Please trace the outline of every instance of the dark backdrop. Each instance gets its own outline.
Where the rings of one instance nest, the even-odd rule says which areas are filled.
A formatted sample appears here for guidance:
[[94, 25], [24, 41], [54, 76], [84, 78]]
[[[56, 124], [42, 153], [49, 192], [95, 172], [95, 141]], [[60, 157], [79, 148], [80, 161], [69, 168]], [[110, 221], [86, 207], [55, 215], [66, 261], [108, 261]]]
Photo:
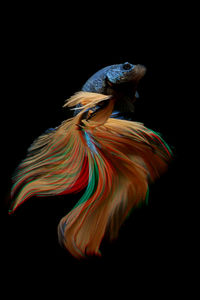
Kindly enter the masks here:
[[[181, 55], [185, 45], [184, 28], [176, 24], [177, 12], [170, 11], [169, 15], [155, 12], [137, 13], [127, 7], [124, 11], [92, 13], [88, 16], [72, 14], [72, 20], [68, 19], [71, 14], [57, 16], [45, 14], [26, 15], [21, 18], [15, 18], [9, 23], [10, 27], [5, 35], [5, 54], [3, 58], [5, 64], [4, 79], [4, 87], [6, 91], [4, 95], [2, 142], [3, 153], [2, 162], [3, 175], [2, 184], [3, 191], [2, 196], [3, 211], [2, 224], [2, 236], [3, 258], [6, 262], [9, 282], [13, 282], [11, 273], [14, 272], [15, 281], [21, 269], [23, 273], [23, 280], [33, 272], [37, 271], [37, 276], [62, 277], [67, 281], [72, 278], [89, 276], [90, 280], [103, 271], [103, 283], [107, 281], [104, 276], [111, 277], [120, 273], [119, 278], [135, 278], [148, 281], [152, 278], [166, 286], [165, 275], [170, 272], [170, 282], [175, 285], [176, 279], [184, 270], [183, 263], [183, 251], [188, 243], [187, 222], [184, 213], [187, 203], [182, 186], [185, 178], [184, 151], [182, 146], [184, 125], [183, 118], [187, 97], [182, 88], [186, 86], [183, 62]], [[14, 215], [8, 216], [9, 192], [11, 185], [11, 176], [17, 166], [26, 155], [26, 151], [32, 141], [50, 127], [54, 127], [70, 116], [69, 110], [61, 108], [65, 100], [81, 88], [84, 83], [94, 72], [107, 65], [121, 63], [126, 61], [144, 64], [148, 70], [139, 88], [140, 98], [135, 106], [135, 120], [142, 122], [148, 127], [161, 133], [168, 144], [172, 147], [174, 158], [167, 173], [150, 187], [149, 205], [135, 210], [121, 228], [118, 240], [110, 245], [105, 239], [101, 245], [102, 258], [83, 261], [77, 261], [59, 246], [57, 238], [57, 223], [74, 205], [81, 195], [60, 197], [42, 198], [33, 197], [16, 210]], [[128, 275], [131, 270], [132, 276]]]

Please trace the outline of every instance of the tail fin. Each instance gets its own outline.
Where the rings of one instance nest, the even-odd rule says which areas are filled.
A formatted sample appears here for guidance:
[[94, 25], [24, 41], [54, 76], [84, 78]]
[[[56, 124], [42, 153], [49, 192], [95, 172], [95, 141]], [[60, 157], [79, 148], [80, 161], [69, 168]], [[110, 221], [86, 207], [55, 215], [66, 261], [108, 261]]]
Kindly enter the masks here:
[[[29, 149], [28, 156], [20, 165], [14, 180], [15, 182], [12, 189], [12, 195], [15, 199], [11, 208], [12, 213], [22, 202], [34, 195], [55, 195], [78, 192], [87, 186], [84, 194], [75, 206], [60, 222], [58, 228], [59, 240], [75, 257], [79, 258], [94, 254], [100, 255], [99, 246], [106, 231], [112, 239], [116, 238], [120, 227], [131, 209], [147, 197], [149, 178], [152, 182], [166, 169], [171, 156], [170, 149], [158, 134], [150, 130], [140, 123], [110, 118], [115, 100], [108, 96], [92, 93], [79, 92], [67, 101], [65, 106], [74, 106], [81, 103], [80, 113], [73, 118], [63, 122], [58, 128], [39, 137]], [[109, 104], [98, 112], [89, 120], [84, 120], [83, 116], [87, 109], [107, 99]]]

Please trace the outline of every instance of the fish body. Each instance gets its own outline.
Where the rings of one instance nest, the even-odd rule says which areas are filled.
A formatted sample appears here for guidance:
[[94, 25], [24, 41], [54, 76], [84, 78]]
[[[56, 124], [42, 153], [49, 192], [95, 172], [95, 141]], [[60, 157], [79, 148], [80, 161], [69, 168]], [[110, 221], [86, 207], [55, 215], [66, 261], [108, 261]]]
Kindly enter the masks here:
[[[124, 63], [103, 68], [88, 79], [79, 92], [75, 94], [63, 105], [75, 109], [76, 115], [64, 121], [56, 128], [51, 128], [35, 140], [28, 150], [27, 157], [21, 162], [13, 179], [13, 186], [11, 192], [12, 202], [8, 213], [13, 213], [17, 207], [32, 196], [51, 196], [72, 194], [84, 190], [83, 194], [72, 210], [67, 213], [60, 221], [58, 227], [58, 235], [60, 244], [66, 248], [76, 259], [85, 258], [91, 255], [101, 255], [100, 248], [101, 242], [105, 234], [112, 240], [117, 238], [120, 227], [134, 206], [137, 207], [140, 203], [147, 202], [149, 190], [148, 186], [166, 170], [171, 157], [171, 152], [168, 146], [157, 133], [145, 127], [142, 123], [119, 119], [117, 112], [124, 113], [132, 111], [134, 101], [137, 96], [137, 89], [139, 81], [145, 74], [146, 68], [140, 65], [133, 65], [129, 63]], [[48, 230], [48, 226], [44, 227]]]

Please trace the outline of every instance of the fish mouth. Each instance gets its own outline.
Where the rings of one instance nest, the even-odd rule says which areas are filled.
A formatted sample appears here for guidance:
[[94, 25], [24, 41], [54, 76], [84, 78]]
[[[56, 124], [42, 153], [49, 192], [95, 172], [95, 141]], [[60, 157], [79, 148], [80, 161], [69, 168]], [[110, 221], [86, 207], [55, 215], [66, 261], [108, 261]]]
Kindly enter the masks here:
[[146, 72], [146, 67], [142, 65], [139, 64], [137, 65], [133, 68], [133, 70], [129, 76], [128, 74], [128, 81], [132, 81], [138, 83], [144, 76]]

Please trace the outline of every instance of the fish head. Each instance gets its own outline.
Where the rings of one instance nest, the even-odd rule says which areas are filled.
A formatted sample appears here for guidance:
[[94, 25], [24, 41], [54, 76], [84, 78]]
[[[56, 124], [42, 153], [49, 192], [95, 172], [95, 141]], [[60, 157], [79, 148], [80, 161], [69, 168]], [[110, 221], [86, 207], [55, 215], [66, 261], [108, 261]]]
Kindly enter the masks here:
[[132, 105], [139, 96], [137, 90], [138, 85], [140, 81], [146, 73], [146, 67], [140, 64], [134, 65], [128, 62], [124, 62], [126, 63], [111, 65], [101, 69], [89, 78], [86, 82], [82, 88], [83, 91], [93, 92], [97, 93], [101, 93], [107, 95], [112, 95], [117, 100], [116, 109], [128, 111], [133, 111], [134, 109], [133, 105]]
[[111, 86], [127, 83], [137, 84], [144, 75], [146, 71], [146, 68], [142, 65], [134, 65], [128, 62], [124, 62], [126, 63], [110, 66], [111, 67], [107, 70], [106, 77], [108, 82]]

